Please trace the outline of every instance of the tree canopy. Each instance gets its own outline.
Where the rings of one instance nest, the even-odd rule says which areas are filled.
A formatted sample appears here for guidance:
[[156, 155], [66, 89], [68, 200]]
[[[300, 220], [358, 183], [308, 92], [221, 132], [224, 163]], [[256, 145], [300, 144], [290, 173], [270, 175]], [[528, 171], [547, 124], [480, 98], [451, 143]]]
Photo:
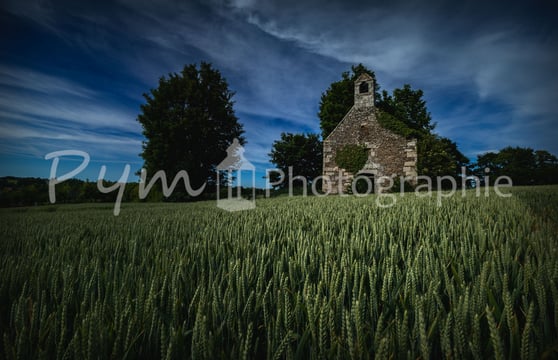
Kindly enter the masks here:
[[[269, 154], [270, 160], [276, 167], [284, 172], [285, 176], [288, 176], [288, 167], [293, 166], [293, 176], [302, 176], [311, 181], [322, 173], [322, 143], [317, 134], [307, 134], [281, 133], [280, 139], [275, 141]], [[272, 173], [270, 180], [274, 182], [278, 180], [278, 173]], [[286, 185], [285, 181], [282, 185]]]
[[149, 94], [144, 94], [146, 103], [142, 105], [138, 120], [142, 125], [145, 138], [141, 155], [145, 161], [144, 166], [149, 176], [162, 169], [171, 180], [180, 170], [187, 170], [192, 188], [197, 188], [207, 182], [209, 190], [215, 182], [215, 167], [226, 155], [226, 150], [234, 138], [238, 138], [241, 144], [244, 144], [243, 129], [234, 113], [232, 100], [233, 94], [229, 89], [226, 81], [218, 70], [214, 69], [209, 63], [202, 62], [198, 68], [195, 64], [186, 65], [180, 73], [172, 73], [165, 77], [161, 77], [157, 88], [151, 90]]
[[[478, 156], [474, 169], [476, 174], [481, 178], [488, 173], [493, 182], [499, 176], [509, 176], [512, 180], [514, 185], [531, 185], [554, 184], [558, 183], [558, 158], [547, 151], [543, 150], [534, 150], [530, 148], [514, 147], [507, 147], [497, 152], [489, 152]], [[488, 168], [490, 172], [484, 172]]]
[[409, 84], [405, 84], [402, 88], [395, 88], [391, 96], [386, 90], [382, 91], [381, 95], [377, 102], [378, 108], [403, 123], [407, 128], [411, 130], [411, 135], [419, 135], [429, 133], [436, 127], [431, 121], [431, 116], [427, 109], [425, 100], [423, 100], [423, 91], [419, 89], [414, 91]]
[[461, 173], [461, 168], [466, 167], [469, 163], [469, 159], [458, 150], [457, 144], [448, 138], [442, 137], [433, 133], [426, 133], [419, 137], [417, 148], [418, 152], [417, 167], [417, 171], [419, 175], [427, 176], [433, 178], [439, 176], [444, 176], [448, 175], [456, 177]]

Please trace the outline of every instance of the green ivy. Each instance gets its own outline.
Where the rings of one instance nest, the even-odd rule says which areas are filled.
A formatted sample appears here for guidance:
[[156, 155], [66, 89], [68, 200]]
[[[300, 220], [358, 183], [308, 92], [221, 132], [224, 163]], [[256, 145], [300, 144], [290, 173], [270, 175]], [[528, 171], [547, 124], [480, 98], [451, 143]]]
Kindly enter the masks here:
[[378, 122], [382, 127], [407, 138], [417, 136], [417, 131], [412, 129], [406, 124], [402, 121], [390, 114], [382, 110], [378, 110], [377, 114], [377, 118]]
[[335, 161], [337, 165], [343, 168], [351, 173], [355, 174], [363, 168], [368, 158], [368, 149], [360, 145], [353, 144], [349, 144], [342, 147], [337, 153], [335, 157]]

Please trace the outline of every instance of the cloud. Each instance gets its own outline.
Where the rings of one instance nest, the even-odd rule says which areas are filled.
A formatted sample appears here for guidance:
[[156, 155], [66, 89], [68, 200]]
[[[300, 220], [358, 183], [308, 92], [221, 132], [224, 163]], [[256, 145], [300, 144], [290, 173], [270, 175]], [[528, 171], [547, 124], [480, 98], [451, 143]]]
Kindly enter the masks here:
[[86, 98], [90, 98], [95, 95], [95, 92], [71, 81], [54, 76], [45, 74], [34, 70], [16, 66], [11, 66], [0, 63], [0, 86], [7, 86], [40, 92], [49, 95], [71, 95]]
[[[164, 1], [160, 2], [122, 0], [115, 3], [89, 3], [83, 6], [61, 1], [38, 1], [9, 2], [6, 10], [41, 24], [77, 52], [98, 61], [96, 71], [104, 71], [108, 81], [93, 90], [75, 78], [70, 79], [18, 65], [0, 65], [0, 123], [6, 131], [19, 131], [38, 141], [56, 141], [53, 133], [47, 132], [49, 139], [31, 136], [30, 130], [51, 126], [68, 127], [68, 144], [79, 138], [102, 141], [113, 140], [123, 148], [138, 146], [125, 143], [124, 137], [139, 142], [141, 129], [136, 120], [140, 89], [155, 87], [160, 76], [180, 70], [184, 64], [208, 60], [223, 73], [235, 95], [235, 109], [246, 129], [248, 158], [262, 164], [267, 163], [267, 153], [281, 132], [319, 131], [318, 108], [321, 93], [353, 64], [361, 62], [375, 71], [382, 87], [390, 90], [408, 83], [424, 91], [440, 133], [457, 141], [467, 154], [511, 144], [542, 147], [558, 153], [558, 147], [551, 138], [558, 138], [556, 93], [558, 88], [552, 76], [558, 68], [556, 31], [542, 8], [512, 3], [505, 6], [489, 3], [481, 5], [465, 1], [457, 5], [434, 0], [427, 4], [398, 1], [366, 3], [358, 1], [295, 1], [213, 0], [208, 3]], [[125, 93], [136, 102], [130, 106], [113, 101], [109, 88], [118, 82], [123, 85], [114, 92]], [[107, 129], [115, 133], [121, 132], [122, 139], [106, 137]], [[87, 64], [80, 71], [88, 71]]]
[[86, 151], [98, 158], [108, 160], [119, 160], [137, 161], [137, 155], [141, 150], [141, 138], [122, 134], [83, 129], [84, 128], [66, 126], [62, 129], [56, 125], [45, 121], [41, 122], [31, 118], [21, 121], [22, 117], [12, 117], [4, 113], [0, 113], [2, 120], [0, 124], [0, 138], [2, 142], [2, 153], [9, 153], [13, 155], [31, 155], [35, 157], [42, 157], [49, 152], [62, 149], [74, 149]]
[[[287, 118], [304, 126], [317, 124], [316, 111], [320, 92], [325, 89], [325, 83], [313, 76], [312, 69], [319, 68], [315, 63], [316, 57], [300, 50], [294, 49], [288, 44], [282, 43], [259, 31], [254, 31], [253, 27], [230, 14], [225, 14], [217, 11], [211, 15], [204, 14], [204, 21], [183, 21], [198, 16], [199, 8], [186, 6], [176, 9], [175, 16], [165, 17], [165, 10], [140, 7], [135, 6], [135, 11], [140, 13], [149, 12], [149, 17], [138, 17], [128, 25], [133, 28], [136, 35], [150, 41], [161, 50], [165, 50], [164, 63], [167, 69], [179, 70], [184, 63], [185, 54], [210, 61], [223, 72], [235, 93], [235, 108], [238, 112], [263, 116]], [[162, 66], [155, 65], [158, 74], [166, 73]]]
[[17, 94], [0, 90], [0, 107], [6, 113], [17, 115], [18, 114], [34, 117], [50, 118], [53, 123], [57, 123], [59, 128], [63, 129], [66, 122], [76, 123], [88, 128], [101, 128], [105, 127], [130, 131], [139, 131], [139, 125], [134, 121], [135, 115], [116, 108], [110, 108], [106, 106], [97, 104], [91, 101], [83, 101], [74, 99], [46, 98], [29, 94]]
[[71, 80], [42, 73], [34, 70], [17, 67], [12, 67], [0, 64], [0, 107], [4, 117], [24, 115], [26, 119], [48, 119], [62, 130], [67, 122], [80, 125], [86, 128], [110, 128], [129, 131], [137, 131], [141, 128], [135, 120], [135, 114], [124, 108], [110, 103], [102, 94], [80, 85]]
[[[104, 40], [100, 45], [98, 40], [65, 34], [63, 39], [73, 42], [86, 42], [85, 48], [91, 48], [109, 58], [115, 58], [126, 65], [125, 72], [149, 86], [155, 86], [159, 77], [170, 72], [180, 71], [183, 65], [190, 62], [209, 61], [222, 71], [235, 93], [235, 109], [239, 112], [264, 116], [288, 118], [304, 126], [317, 126], [316, 110], [320, 94], [327, 86], [327, 82], [315, 76], [312, 71], [323, 69], [324, 65], [317, 63], [319, 57], [277, 40], [260, 31], [254, 31], [254, 27], [232, 14], [216, 9], [209, 9], [194, 3], [161, 3], [120, 1], [118, 5], [126, 9], [124, 17], [117, 11], [116, 16], [127, 34], [101, 32]], [[105, 21], [99, 16], [88, 16], [85, 12], [73, 15], [83, 22], [82, 27], [103, 28]], [[125, 39], [118, 38], [124, 34]], [[82, 30], [85, 34], [91, 31]]]
[[139, 148], [141, 145], [141, 140], [117, 135], [102, 134], [97, 132], [75, 129], [65, 128], [62, 133], [58, 127], [50, 125], [37, 127], [36, 124], [29, 126], [31, 124], [4, 122], [0, 124], [0, 138], [7, 140], [40, 139], [44, 139], [63, 142], [84, 143], [89, 143], [101, 146], [113, 146], [117, 147], [122, 146]]
[[1, 150], [3, 154], [40, 157], [55, 149], [78, 149], [90, 152], [103, 159], [128, 159], [136, 161], [141, 148], [140, 126], [135, 120], [135, 115], [125, 108], [106, 101], [105, 95], [65, 78], [47, 74], [31, 69], [0, 64], [0, 138], [2, 142]]
[[16, 0], [6, 0], [3, 5], [7, 11], [18, 16], [21, 16], [32, 20], [54, 32], [59, 32], [54, 17], [54, 12], [51, 7], [52, 3], [47, 0], [20, 1]]
[[[480, 7], [465, 3], [451, 10], [442, 4], [417, 5], [377, 3], [365, 8], [354, 8], [351, 4], [329, 3], [305, 2], [290, 7], [278, 2], [267, 2], [263, 5], [232, 2], [231, 7], [249, 23], [275, 38], [290, 42], [311, 52], [348, 64], [362, 63], [375, 70], [381, 84], [389, 89], [407, 83], [425, 90], [426, 97], [443, 102], [448, 89], [461, 89], [463, 96], [462, 102], [470, 105], [467, 113], [461, 113], [459, 103], [453, 108], [445, 107], [434, 120], [438, 122], [441, 133], [457, 135], [466, 148], [477, 142], [476, 136], [483, 133], [484, 147], [503, 146], [507, 143], [520, 145], [543, 144], [556, 152], [557, 146], [548, 139], [558, 136], [558, 104], [555, 100], [558, 87], [552, 76], [558, 69], [558, 58], [556, 32], [545, 23], [530, 19], [533, 9], [516, 5], [504, 10], [488, 6]], [[502, 114], [490, 112], [494, 106], [506, 107]]]
[[524, 39], [513, 40], [514, 34], [492, 34], [475, 40], [471, 47], [478, 49], [474, 54], [474, 59], [478, 64], [473, 74], [479, 97], [499, 99], [513, 107], [519, 113], [525, 115], [554, 115], [558, 113], [558, 104], [555, 100], [557, 87], [555, 80], [548, 74], [558, 71], [558, 52], [550, 52], [540, 44]]

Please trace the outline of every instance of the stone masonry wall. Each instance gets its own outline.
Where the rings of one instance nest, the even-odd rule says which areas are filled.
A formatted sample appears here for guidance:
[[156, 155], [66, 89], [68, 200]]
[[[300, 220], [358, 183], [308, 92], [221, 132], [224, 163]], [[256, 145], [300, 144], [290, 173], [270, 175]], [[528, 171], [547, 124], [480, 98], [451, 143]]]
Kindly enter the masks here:
[[[359, 107], [354, 105], [344, 118], [329, 136], [325, 139], [323, 147], [324, 158], [323, 167], [323, 175], [330, 180], [331, 194], [337, 194], [340, 188], [344, 193], [349, 188], [355, 175], [339, 167], [335, 162], [335, 158], [337, 151], [347, 144], [359, 144], [369, 149], [369, 154], [367, 162], [361, 172], [366, 172], [374, 175], [376, 190], [378, 185], [386, 186], [387, 180], [379, 184], [378, 179], [383, 176], [404, 176], [412, 178], [411, 183], [416, 177], [417, 151], [415, 138], [410, 140], [382, 127], [376, 119], [376, 108], [372, 106], [363, 106], [359, 103]], [[323, 192], [328, 190], [325, 180], [323, 186]], [[340, 170], [342, 175], [342, 184], [339, 175]]]

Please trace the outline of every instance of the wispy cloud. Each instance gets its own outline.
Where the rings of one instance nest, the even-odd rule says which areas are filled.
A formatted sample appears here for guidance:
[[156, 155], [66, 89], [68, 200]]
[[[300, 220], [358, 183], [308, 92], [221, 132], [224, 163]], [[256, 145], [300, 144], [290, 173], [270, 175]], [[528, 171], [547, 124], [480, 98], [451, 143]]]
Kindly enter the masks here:
[[[381, 83], [389, 89], [407, 83], [426, 90], [427, 97], [443, 99], [448, 88], [460, 87], [464, 95], [470, 96], [461, 100], [480, 107], [470, 108], [467, 114], [459, 113], [459, 107], [452, 109], [446, 107], [439, 118], [435, 118], [442, 133], [453, 134], [449, 129], [462, 130], [467, 128], [470, 132], [457, 134], [465, 145], [477, 142], [476, 136], [481, 134], [487, 148], [511, 143], [522, 145], [533, 143], [545, 144], [556, 152], [558, 148], [547, 138], [558, 137], [558, 105], [556, 101], [557, 85], [552, 76], [558, 69], [558, 52], [549, 50], [558, 48], [558, 42], [548, 35], [548, 28], [542, 28], [543, 36], [537, 36], [530, 27], [535, 26], [523, 13], [509, 13], [503, 8], [500, 17], [495, 17], [492, 9], [468, 8], [466, 3], [448, 13], [442, 4], [427, 9], [424, 4], [416, 5], [379, 3], [363, 9], [332, 3], [304, 2], [290, 7], [272, 1], [263, 5], [246, 2], [233, 2], [229, 5], [248, 22], [271, 36], [287, 41], [307, 50], [341, 62], [352, 64], [361, 62], [375, 70]], [[495, 103], [509, 108], [503, 117], [490, 111]], [[462, 22], [469, 16], [468, 23]]]
[[66, 122], [70, 122], [80, 124], [85, 127], [94, 128], [101, 128], [105, 127], [110, 128], [132, 131], [140, 131], [139, 125], [134, 121], [135, 114], [116, 108], [112, 108], [94, 103], [96, 102], [64, 98], [46, 98], [29, 94], [17, 94], [0, 90], [0, 106], [4, 112], [15, 115], [20, 114], [34, 117], [49, 118], [62, 130]]
[[[9, 0], [5, 7], [8, 12], [39, 24], [73, 51], [67, 54], [70, 60], [78, 54], [89, 63], [77, 67], [72, 78], [60, 70], [60, 64], [42, 64], [37, 67], [0, 63], [0, 129], [5, 149], [16, 150], [15, 143], [32, 143], [35, 152], [57, 145], [66, 146], [81, 143], [108, 158], [116, 158], [117, 149], [126, 149], [125, 159], [141, 151], [141, 128], [135, 119], [139, 110], [141, 92], [156, 86], [159, 76], [182, 70], [182, 65], [206, 60], [222, 71], [235, 95], [235, 109], [245, 127], [248, 142], [246, 155], [254, 162], [266, 165], [271, 145], [282, 132], [319, 131], [318, 108], [321, 93], [352, 64], [361, 62], [374, 70], [381, 85], [389, 90], [407, 83], [423, 89], [440, 133], [457, 141], [467, 155], [509, 145], [543, 147], [557, 153], [558, 121], [557, 85], [552, 75], [558, 70], [558, 42], [555, 29], [545, 17], [545, 9], [533, 9], [534, 5], [509, 4], [505, 6], [488, 3], [481, 5], [465, 1], [457, 5], [435, 0], [428, 4], [399, 1], [365, 3], [358, 1], [284, 1], [224, 0], [178, 2], [169, 0], [159, 2], [123, 0], [117, 2], [76, 4], [64, 1], [33, 0], [22, 2]], [[79, 77], [91, 69], [108, 79], [93, 88]], [[113, 98], [114, 93], [133, 100], [124, 104]], [[31, 151], [29, 146], [22, 147], [21, 153]]]
[[95, 95], [95, 92], [80, 85], [72, 81], [21, 67], [0, 64], [0, 86], [8, 86], [13, 88], [30, 90], [53, 96], [64, 95], [71, 95], [86, 98], [90, 98]]
[[35, 70], [0, 64], [0, 138], [2, 142], [2, 153], [19, 156], [26, 155], [41, 157], [50, 151], [62, 149], [82, 149], [93, 152], [101, 158], [113, 160], [119, 158], [136, 159], [141, 149], [141, 128], [135, 120], [135, 115], [124, 107], [120, 107], [103, 100], [103, 95], [66, 78], [45, 74]]

